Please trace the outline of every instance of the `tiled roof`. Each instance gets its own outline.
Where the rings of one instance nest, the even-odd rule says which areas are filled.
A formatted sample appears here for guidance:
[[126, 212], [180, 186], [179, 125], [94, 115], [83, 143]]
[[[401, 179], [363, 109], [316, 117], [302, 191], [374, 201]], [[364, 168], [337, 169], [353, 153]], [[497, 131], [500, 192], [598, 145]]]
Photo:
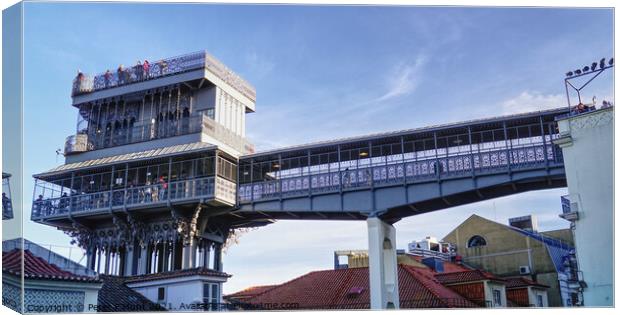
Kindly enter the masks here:
[[278, 286], [276, 285], [264, 285], [262, 286], [256, 286], [250, 287], [240, 291], [224, 296], [225, 299], [228, 299], [241, 302], [245, 302], [246, 300], [263, 293]]
[[19, 249], [14, 249], [10, 251], [2, 253], [2, 263], [3, 273], [7, 273], [16, 276], [22, 276], [22, 262], [23, 260], [24, 278], [29, 279], [54, 280], [67, 281], [90, 282], [96, 283], [102, 281], [95, 277], [81, 276], [64, 270], [53, 264], [48, 263], [47, 261], [33, 254], [28, 250], [23, 251]]
[[124, 284], [125, 278], [116, 276], [102, 275], [100, 277], [103, 281], [103, 286], [99, 291], [97, 304], [97, 312], [129, 312], [146, 311], [150, 312], [155, 311], [164, 311], [165, 309], [158, 304], [152, 302], [141, 294], [131, 289]]
[[506, 289], [518, 288], [523, 287], [531, 286], [543, 288], [549, 288], [549, 286], [545, 285], [524, 277], [513, 277], [509, 278], [505, 278], [506, 282]]
[[439, 273], [435, 274], [436, 279], [440, 282], [445, 285], [460, 283], [479, 281], [486, 280], [491, 280], [503, 282], [506, 280], [497, 277], [490, 273], [484, 271], [478, 270], [467, 270], [469, 271], [464, 271], [445, 273]]
[[[473, 270], [463, 265], [448, 261], [443, 261], [444, 273], [448, 273]], [[424, 257], [407, 253], [408, 256], [416, 260], [417, 262], [422, 263], [422, 259], [424, 259]]]
[[125, 283], [141, 282], [146, 281], [161, 280], [165, 279], [193, 276], [197, 275], [202, 276], [227, 277], [225, 278], [232, 277], [229, 274], [202, 267], [197, 268], [171, 271], [151, 274], [140, 275], [127, 277], [125, 279]]
[[[267, 290], [244, 301], [253, 305], [267, 309], [366, 309], [370, 307], [369, 284], [368, 278], [369, 274], [368, 268], [350, 268], [334, 270], [314, 271], [295, 279]], [[419, 268], [403, 265], [399, 265], [398, 269], [400, 302], [402, 308], [415, 308], [432, 307], [436, 308], [459, 307], [473, 307], [477, 306], [433, 279], [432, 273], [417, 272]]]

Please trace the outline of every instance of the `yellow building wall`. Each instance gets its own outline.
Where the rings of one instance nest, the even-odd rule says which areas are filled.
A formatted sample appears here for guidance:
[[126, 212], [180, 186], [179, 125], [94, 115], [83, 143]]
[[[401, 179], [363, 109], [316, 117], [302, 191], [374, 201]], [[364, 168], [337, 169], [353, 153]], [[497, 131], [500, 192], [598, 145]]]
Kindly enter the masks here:
[[[458, 254], [462, 256], [465, 264], [476, 268], [486, 270], [501, 277], [520, 276], [519, 266], [530, 266], [532, 278], [541, 283], [551, 287], [548, 293], [550, 306], [562, 306], [555, 267], [543, 243], [512, 230], [507, 226], [481, 217], [473, 215], [443, 238], [444, 241], [456, 244]], [[481, 235], [487, 242], [486, 246], [467, 248], [468, 239], [475, 235]], [[570, 231], [552, 231], [547, 235], [564, 239], [570, 239]]]

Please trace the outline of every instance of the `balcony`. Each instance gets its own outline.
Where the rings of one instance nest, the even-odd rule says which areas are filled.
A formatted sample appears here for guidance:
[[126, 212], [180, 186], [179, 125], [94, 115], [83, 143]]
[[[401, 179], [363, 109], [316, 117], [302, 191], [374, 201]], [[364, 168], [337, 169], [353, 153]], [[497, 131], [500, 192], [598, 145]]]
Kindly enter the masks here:
[[92, 193], [70, 194], [64, 193], [61, 197], [49, 198], [43, 198], [39, 196], [38, 200], [33, 201], [31, 219], [36, 220], [63, 217], [107, 211], [111, 209], [127, 209], [147, 207], [164, 206], [169, 203], [180, 203], [205, 199], [212, 199], [212, 204], [233, 206], [237, 189], [234, 183], [218, 176], [213, 176], [177, 181], [169, 183], [122, 188]]
[[256, 96], [255, 88], [243, 79], [234, 73], [218, 60], [205, 51], [201, 51], [180, 56], [163, 59], [152, 63], [147, 66], [143, 64], [125, 68], [120, 68], [115, 71], [109, 71], [91, 76], [84, 74], [75, 78], [73, 83], [72, 96], [84, 94], [134, 83], [146, 81], [199, 69], [206, 69], [223, 81], [231, 86], [249, 99], [255, 102]]
[[202, 133], [215, 139], [220, 141], [236, 150], [242, 154], [254, 153], [254, 146], [244, 138], [234, 133], [215, 121], [205, 112], [201, 113], [175, 120], [166, 120], [160, 121], [156, 120], [144, 121], [139, 122], [128, 128], [113, 128], [106, 130], [91, 130], [88, 134], [84, 133], [80, 133], [67, 137], [65, 144], [65, 155], [68, 155], [112, 147], [166, 138], [197, 133]]
[[80, 134], [72, 135], [66, 138], [64, 151], [65, 155], [69, 155], [77, 153], [80, 153], [88, 151], [93, 150], [94, 146], [93, 143], [88, 141], [88, 135], [82, 133]]

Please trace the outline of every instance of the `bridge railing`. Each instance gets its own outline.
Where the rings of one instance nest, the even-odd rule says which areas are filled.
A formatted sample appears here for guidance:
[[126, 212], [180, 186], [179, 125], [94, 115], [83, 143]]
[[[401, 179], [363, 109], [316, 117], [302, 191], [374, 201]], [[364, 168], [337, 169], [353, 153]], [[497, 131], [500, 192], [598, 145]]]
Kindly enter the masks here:
[[375, 165], [353, 169], [336, 170], [318, 174], [310, 174], [243, 184], [239, 185], [239, 199], [241, 203], [305, 194], [344, 190], [351, 190], [385, 184], [400, 183], [404, 181], [421, 181], [442, 178], [460, 177], [474, 173], [479, 174], [515, 169], [529, 168], [543, 165], [548, 162], [561, 163], [563, 158], [558, 153], [559, 149], [553, 145], [537, 144], [516, 147], [491, 150], [483, 152], [460, 154], [455, 156], [428, 158], [414, 161], [403, 159], [399, 162], [388, 164], [387, 159], [384, 165]]
[[[200, 198], [211, 198], [216, 197], [215, 176], [175, 181], [170, 183], [138, 186], [99, 192], [43, 199], [33, 201], [31, 219], [39, 219], [87, 212], [93, 212], [120, 207], [131, 207], [149, 205], [153, 205], [170, 201], [179, 201]], [[230, 202], [231, 196], [235, 196], [236, 191], [228, 185], [229, 181], [218, 177], [218, 185], [226, 186], [223, 188], [217, 187], [218, 191], [223, 189], [227, 192], [217, 194], [218, 198]], [[232, 197], [232, 203], [234, 203], [234, 197]]]

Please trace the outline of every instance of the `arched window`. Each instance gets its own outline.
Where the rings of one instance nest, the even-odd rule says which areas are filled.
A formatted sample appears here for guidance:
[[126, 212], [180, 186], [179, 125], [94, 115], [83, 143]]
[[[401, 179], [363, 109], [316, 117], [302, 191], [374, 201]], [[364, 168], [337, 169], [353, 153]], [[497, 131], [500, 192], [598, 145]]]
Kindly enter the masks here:
[[475, 247], [485, 246], [487, 245], [486, 241], [483, 237], [478, 235], [473, 235], [468, 241], [467, 246], [468, 248]]

